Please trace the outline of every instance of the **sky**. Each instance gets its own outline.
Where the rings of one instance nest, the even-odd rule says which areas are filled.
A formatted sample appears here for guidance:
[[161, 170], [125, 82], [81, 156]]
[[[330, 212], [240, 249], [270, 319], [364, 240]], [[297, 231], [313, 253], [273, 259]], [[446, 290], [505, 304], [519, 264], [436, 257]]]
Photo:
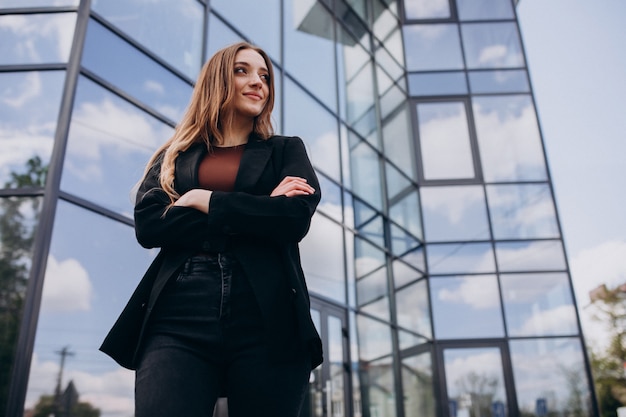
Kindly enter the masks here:
[[613, 286], [626, 282], [626, 117], [626, 2], [622, 0], [520, 0], [517, 9], [518, 17], [556, 199], [557, 206], [585, 338], [588, 345], [600, 349], [607, 339], [601, 324], [590, 319], [594, 309], [590, 304], [589, 291], [602, 284]]

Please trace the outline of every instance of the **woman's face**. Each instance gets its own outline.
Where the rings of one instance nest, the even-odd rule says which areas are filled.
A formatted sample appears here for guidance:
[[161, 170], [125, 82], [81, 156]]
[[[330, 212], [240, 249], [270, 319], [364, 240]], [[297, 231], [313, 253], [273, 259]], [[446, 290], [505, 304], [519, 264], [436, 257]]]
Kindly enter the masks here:
[[242, 49], [236, 53], [233, 71], [234, 71], [234, 98], [231, 104], [233, 113], [235, 120], [246, 121], [251, 121], [262, 112], [267, 102], [270, 90], [269, 85], [269, 72], [264, 59], [259, 53], [251, 49]]

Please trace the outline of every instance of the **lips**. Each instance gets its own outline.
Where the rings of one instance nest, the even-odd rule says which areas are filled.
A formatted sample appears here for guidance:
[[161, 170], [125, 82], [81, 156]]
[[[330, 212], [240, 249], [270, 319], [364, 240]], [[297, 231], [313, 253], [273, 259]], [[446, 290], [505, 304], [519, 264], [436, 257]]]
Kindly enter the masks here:
[[263, 100], [263, 97], [262, 99], [261, 95], [254, 93], [244, 93], [244, 95], [255, 100]]

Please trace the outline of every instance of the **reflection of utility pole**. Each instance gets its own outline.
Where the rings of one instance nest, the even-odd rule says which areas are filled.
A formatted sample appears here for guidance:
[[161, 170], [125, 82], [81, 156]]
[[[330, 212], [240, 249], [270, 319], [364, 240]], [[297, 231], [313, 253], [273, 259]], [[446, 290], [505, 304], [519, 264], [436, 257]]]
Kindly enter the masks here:
[[54, 352], [61, 356], [60, 363], [60, 367], [57, 380], [57, 384], [55, 390], [55, 417], [60, 417], [64, 415], [66, 410], [61, 410], [61, 404], [62, 376], [64, 368], [65, 360], [66, 356], [72, 356], [75, 354], [69, 351], [69, 346], [64, 346], [60, 351]]

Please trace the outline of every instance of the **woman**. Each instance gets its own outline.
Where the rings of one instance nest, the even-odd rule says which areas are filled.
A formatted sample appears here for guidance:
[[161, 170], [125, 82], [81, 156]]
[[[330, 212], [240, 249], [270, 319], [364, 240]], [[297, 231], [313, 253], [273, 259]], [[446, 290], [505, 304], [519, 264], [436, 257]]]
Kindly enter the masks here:
[[310, 371], [322, 362], [321, 342], [310, 316], [309, 299], [298, 252], [298, 243], [306, 234], [320, 197], [319, 184], [300, 138], [273, 135], [270, 117], [274, 102], [273, 69], [266, 52], [247, 43], [239, 43], [218, 51], [204, 66], [197, 81], [188, 110], [174, 134], [151, 158], [139, 188], [134, 212], [137, 241], [146, 248], [162, 248], [100, 348], [123, 366], [136, 371], [135, 397], [136, 417], [181, 416], [211, 416], [218, 396], [228, 396], [229, 417], [270, 416], [298, 416]]

